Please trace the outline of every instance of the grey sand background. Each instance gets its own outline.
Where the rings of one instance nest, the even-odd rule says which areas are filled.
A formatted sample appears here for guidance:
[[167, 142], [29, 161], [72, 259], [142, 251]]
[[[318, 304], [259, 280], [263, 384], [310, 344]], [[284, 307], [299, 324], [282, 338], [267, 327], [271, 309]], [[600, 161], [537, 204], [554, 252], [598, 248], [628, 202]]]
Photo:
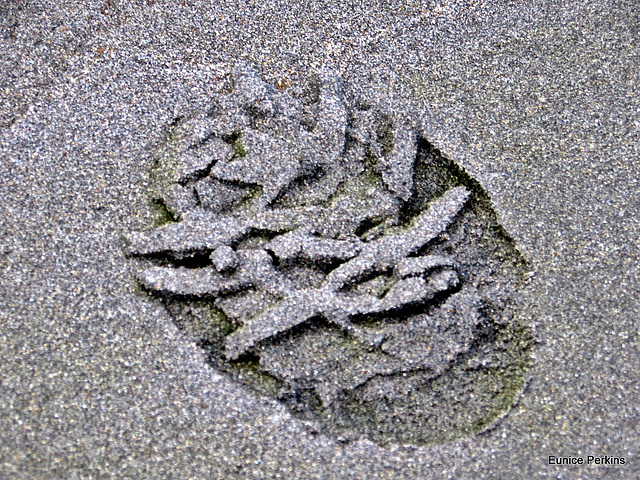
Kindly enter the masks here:
[[[635, 2], [378, 2], [374, 3], [147, 1], [108, 1], [62, 3], [11, 1], [0, 6], [0, 423], [0, 478], [19, 478], [638, 478], [640, 379], [638, 317], [640, 208], [638, 201], [640, 111], [639, 20]], [[122, 254], [121, 235], [147, 227], [152, 217], [146, 197], [151, 149], [161, 138], [166, 124], [208, 97], [212, 64], [239, 59], [252, 63], [268, 81], [295, 81], [314, 69], [337, 71], [349, 81], [413, 107], [424, 116], [423, 130], [428, 139], [486, 186], [502, 222], [531, 262], [532, 273], [521, 314], [535, 323], [538, 340], [530, 384], [519, 403], [497, 427], [483, 435], [444, 445], [379, 447], [367, 441], [341, 443], [307, 430], [276, 403], [254, 397], [207, 367], [201, 352], [184, 339], [161, 306], [135, 293], [132, 279], [137, 265]], [[627, 458], [624, 467], [556, 467], [547, 465], [547, 455], [613, 455]]]

